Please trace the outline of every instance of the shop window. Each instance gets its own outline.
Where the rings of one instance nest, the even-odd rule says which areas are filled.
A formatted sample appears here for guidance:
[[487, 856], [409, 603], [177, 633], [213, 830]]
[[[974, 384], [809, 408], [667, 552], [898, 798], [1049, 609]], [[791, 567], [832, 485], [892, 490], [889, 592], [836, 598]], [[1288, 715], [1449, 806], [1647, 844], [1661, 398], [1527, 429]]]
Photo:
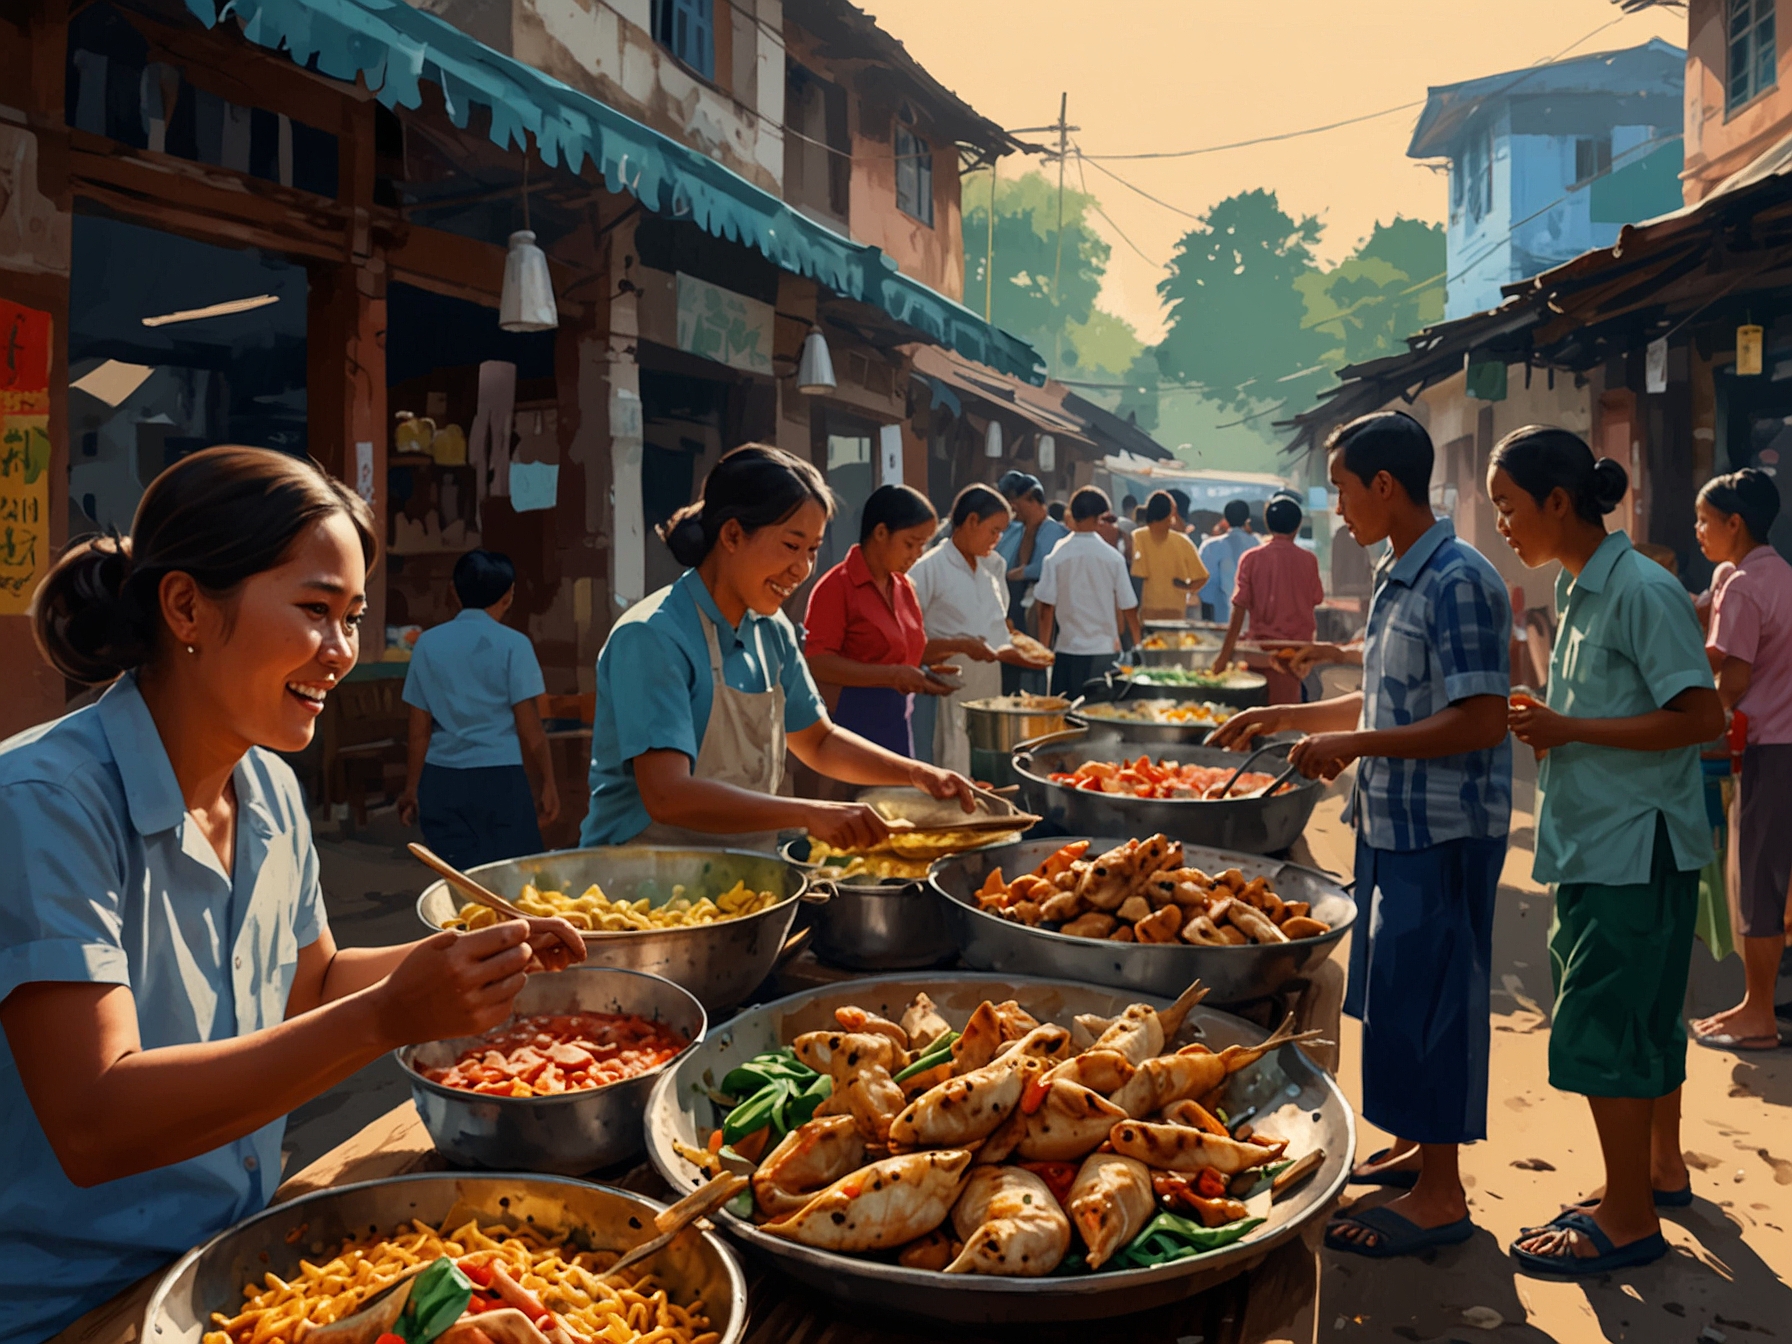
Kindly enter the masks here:
[[1775, 9], [1777, 0], [1728, 0], [1728, 63], [1726, 109], [1734, 111], [1777, 83], [1777, 43]]
[[898, 209], [930, 227], [934, 222], [933, 153], [931, 145], [908, 125], [899, 121], [895, 133], [896, 195]]
[[785, 162], [785, 197], [791, 204], [828, 217], [834, 222], [845, 224], [849, 214], [851, 153], [847, 122], [846, 94], [843, 89], [791, 61], [787, 66]]
[[812, 416], [813, 430], [829, 487], [835, 495], [838, 507], [829, 523], [817, 565], [818, 573], [842, 561], [858, 536], [862, 509], [876, 485], [876, 425], [822, 406]]
[[1491, 136], [1483, 130], [1467, 138], [1452, 166], [1451, 181], [1451, 217], [1453, 222], [1466, 218], [1470, 224], [1478, 223], [1492, 208], [1492, 169]]
[[1597, 137], [1586, 137], [1575, 139], [1575, 169], [1574, 184], [1578, 186], [1589, 182], [1610, 172], [1612, 163], [1612, 143], [1610, 134]]
[[715, 75], [714, 0], [652, 0], [651, 20], [653, 38], [681, 63], [707, 80], [713, 80]]

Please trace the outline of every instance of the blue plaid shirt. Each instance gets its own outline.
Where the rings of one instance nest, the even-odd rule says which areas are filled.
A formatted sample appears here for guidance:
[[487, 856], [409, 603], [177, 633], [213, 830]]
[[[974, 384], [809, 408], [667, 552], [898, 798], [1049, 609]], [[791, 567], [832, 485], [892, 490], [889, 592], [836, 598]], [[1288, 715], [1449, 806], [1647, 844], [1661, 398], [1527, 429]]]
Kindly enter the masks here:
[[[1450, 704], [1475, 695], [1508, 695], [1511, 603], [1503, 581], [1484, 555], [1456, 539], [1451, 520], [1437, 521], [1401, 558], [1379, 566], [1368, 618], [1364, 652], [1362, 729], [1379, 730], [1409, 725], [1439, 713]], [[1497, 838], [1507, 834], [1511, 803], [1512, 749], [1509, 737], [1492, 749], [1426, 760], [1367, 757], [1361, 760], [1351, 811], [1365, 841], [1377, 849], [1410, 852], [1460, 838]]]

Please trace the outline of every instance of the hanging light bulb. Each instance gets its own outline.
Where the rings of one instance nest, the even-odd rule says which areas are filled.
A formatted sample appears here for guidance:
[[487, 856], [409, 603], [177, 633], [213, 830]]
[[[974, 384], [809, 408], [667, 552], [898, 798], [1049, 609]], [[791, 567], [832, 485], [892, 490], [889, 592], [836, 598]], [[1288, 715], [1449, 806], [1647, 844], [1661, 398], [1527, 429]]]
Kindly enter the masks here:
[[985, 443], [985, 454], [988, 459], [1000, 459], [1003, 454], [1003, 436], [1000, 422], [992, 418], [987, 424]]
[[499, 324], [502, 329], [513, 332], [537, 332], [558, 327], [558, 316], [548, 264], [544, 253], [535, 243], [535, 234], [525, 228], [510, 235], [501, 295]]
[[821, 395], [834, 391], [837, 385], [829, 348], [819, 329], [811, 329], [803, 341], [796, 378], [796, 390], [805, 395]]
[[1055, 471], [1055, 437], [1050, 434], [1040, 434], [1037, 445], [1037, 458], [1039, 468], [1044, 471]]

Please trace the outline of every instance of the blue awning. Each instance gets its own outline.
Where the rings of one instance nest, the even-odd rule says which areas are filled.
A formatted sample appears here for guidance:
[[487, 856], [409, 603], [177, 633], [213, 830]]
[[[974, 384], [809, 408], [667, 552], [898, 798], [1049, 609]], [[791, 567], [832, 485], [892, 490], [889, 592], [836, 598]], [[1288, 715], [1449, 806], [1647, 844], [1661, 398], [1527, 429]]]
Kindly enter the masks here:
[[399, 0], [225, 0], [185, 0], [189, 10], [209, 27], [234, 16], [248, 41], [287, 53], [297, 64], [351, 83], [360, 76], [386, 107], [418, 108], [424, 81], [437, 85], [455, 125], [465, 127], [473, 104], [490, 109], [490, 139], [501, 147], [526, 148], [530, 136], [545, 162], [578, 173], [589, 159], [612, 193], [628, 193], [657, 214], [692, 221], [713, 235], [755, 248], [780, 268], [816, 281], [838, 294], [870, 305], [968, 357], [1040, 386], [1046, 371], [1033, 347], [900, 272], [882, 251], [832, 232], [714, 160], [535, 69], [479, 43], [442, 19]]

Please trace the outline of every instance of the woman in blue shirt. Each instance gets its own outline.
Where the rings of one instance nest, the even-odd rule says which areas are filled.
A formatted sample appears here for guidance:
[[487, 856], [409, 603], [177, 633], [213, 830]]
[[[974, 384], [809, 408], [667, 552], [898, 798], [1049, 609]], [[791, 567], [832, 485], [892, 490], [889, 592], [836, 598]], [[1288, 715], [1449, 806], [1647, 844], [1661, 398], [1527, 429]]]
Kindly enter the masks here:
[[285, 1114], [399, 1045], [480, 1032], [505, 1019], [528, 970], [584, 956], [579, 935], [559, 920], [507, 923], [471, 934], [445, 932], [406, 947], [337, 950], [327, 924], [303, 798], [292, 772], [273, 752], [304, 749], [330, 690], [355, 661], [367, 570], [378, 549], [367, 506], [310, 462], [259, 448], [220, 447], [187, 456], [149, 485], [128, 539], [88, 539], [69, 550], [38, 586], [33, 626], [45, 658], [69, 680], [112, 684], [95, 704], [0, 745], [0, 1131], [0, 1342], [34, 1344], [207, 1237], [266, 1206], [279, 1180]]
[[585, 846], [636, 842], [770, 848], [779, 830], [803, 829], [836, 848], [868, 848], [889, 834], [881, 818], [869, 806], [780, 796], [786, 749], [819, 774], [855, 785], [913, 785], [938, 798], [957, 796], [968, 812], [974, 805], [969, 782], [956, 774], [899, 755], [832, 724], [814, 685], [796, 633], [781, 607], [811, 574], [834, 500], [814, 466], [776, 448], [751, 443], [724, 456], [705, 481], [702, 499], [671, 518], [659, 534], [686, 570], [679, 580], [630, 608], [612, 630], [598, 659], [590, 805], [580, 838]]
[[1527, 567], [1560, 561], [1555, 597], [1560, 619], [1545, 705], [1515, 700], [1509, 724], [1540, 761], [1534, 877], [1556, 885], [1550, 951], [1556, 993], [1549, 1047], [1550, 1084], [1587, 1096], [1600, 1139], [1606, 1178], [1604, 1192], [1521, 1234], [1511, 1253], [1527, 1272], [1585, 1278], [1665, 1256], [1656, 1207], [1691, 1204], [1690, 1184], [1679, 1141], [1680, 1097], [1687, 1039], [1681, 1009], [1686, 989], [1701, 869], [1711, 857], [1698, 748], [1723, 732], [1724, 718], [1689, 595], [1667, 571], [1635, 551], [1624, 531], [1608, 533], [1603, 520], [1627, 492], [1627, 472], [1565, 430], [1534, 426], [1515, 431], [1494, 447], [1487, 484], [1500, 531]]

